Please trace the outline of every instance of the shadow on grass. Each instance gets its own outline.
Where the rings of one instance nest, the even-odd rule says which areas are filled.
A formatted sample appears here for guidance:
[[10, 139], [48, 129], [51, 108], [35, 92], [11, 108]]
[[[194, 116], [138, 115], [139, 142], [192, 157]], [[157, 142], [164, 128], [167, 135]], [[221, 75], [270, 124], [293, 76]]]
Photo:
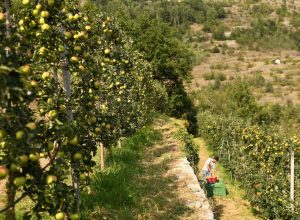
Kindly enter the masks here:
[[225, 206], [222, 204], [218, 204], [215, 199], [216, 198], [211, 197], [210, 199], [210, 203], [212, 207], [214, 215], [214, 217], [216, 220], [220, 220], [222, 217], [225, 210]]
[[123, 145], [121, 149], [113, 149], [111, 156], [107, 161], [107, 168], [105, 171], [96, 173], [92, 180], [91, 189], [91, 193], [83, 195], [83, 200], [85, 208], [84, 213], [84, 219], [122, 219], [126, 220], [133, 219], [177, 219], [182, 215], [190, 211], [180, 200], [177, 196], [177, 188], [174, 184], [176, 176], [169, 177], [164, 176], [166, 172], [168, 164], [164, 161], [155, 164], [150, 162], [155, 155], [151, 153], [144, 155], [145, 148], [152, 146], [161, 139], [161, 135], [157, 132], [149, 128], [145, 128], [140, 132], [127, 140]]

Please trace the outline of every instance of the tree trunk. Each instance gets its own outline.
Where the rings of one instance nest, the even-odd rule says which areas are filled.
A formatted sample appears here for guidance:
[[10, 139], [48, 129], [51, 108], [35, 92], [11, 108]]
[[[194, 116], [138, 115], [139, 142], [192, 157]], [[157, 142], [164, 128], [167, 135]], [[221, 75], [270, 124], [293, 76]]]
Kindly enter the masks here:
[[15, 202], [16, 189], [13, 183], [14, 177], [14, 175], [12, 174], [10, 174], [8, 180], [7, 184], [6, 182], [7, 196], [7, 203], [6, 207], [11, 207], [6, 212], [6, 216], [7, 220], [15, 220], [16, 218], [15, 213], [15, 209], [14, 200]]

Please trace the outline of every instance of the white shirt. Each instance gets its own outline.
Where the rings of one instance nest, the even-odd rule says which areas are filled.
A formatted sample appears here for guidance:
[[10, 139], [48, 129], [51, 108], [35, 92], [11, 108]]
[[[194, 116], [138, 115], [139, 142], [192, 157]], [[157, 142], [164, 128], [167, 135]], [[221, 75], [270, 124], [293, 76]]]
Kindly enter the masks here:
[[211, 170], [212, 171], [215, 167], [215, 163], [212, 158], [208, 158], [205, 163], [203, 167], [203, 170], [206, 171], [210, 171]]

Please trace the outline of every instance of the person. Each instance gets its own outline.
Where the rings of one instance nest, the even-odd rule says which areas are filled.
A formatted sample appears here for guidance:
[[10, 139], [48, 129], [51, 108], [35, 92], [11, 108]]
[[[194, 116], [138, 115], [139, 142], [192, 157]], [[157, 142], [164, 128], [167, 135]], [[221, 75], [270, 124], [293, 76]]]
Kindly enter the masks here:
[[216, 167], [216, 162], [220, 161], [219, 160], [219, 156], [215, 156], [212, 158], [208, 158], [205, 163], [202, 170], [203, 177], [204, 181], [207, 177], [212, 177], [214, 173], [215, 165]]

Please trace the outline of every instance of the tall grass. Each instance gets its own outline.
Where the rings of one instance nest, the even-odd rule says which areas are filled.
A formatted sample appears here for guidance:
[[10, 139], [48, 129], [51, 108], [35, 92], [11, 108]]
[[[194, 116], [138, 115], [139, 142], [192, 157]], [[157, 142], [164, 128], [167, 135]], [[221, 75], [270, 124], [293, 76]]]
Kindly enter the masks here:
[[150, 146], [161, 139], [161, 135], [156, 131], [148, 127], [143, 129], [133, 136], [124, 141], [121, 148], [114, 147], [112, 150], [111, 155], [107, 158], [106, 163], [107, 168], [103, 171], [96, 171], [91, 181], [91, 194], [86, 193], [83, 197], [85, 207], [83, 215], [84, 219], [98, 219], [107, 216], [118, 216], [118, 219], [133, 219], [134, 214], [131, 212], [139, 208], [139, 202], [141, 199], [141, 190], [134, 184], [134, 180], [137, 180], [138, 176], [144, 172], [140, 161], [144, 148]]

